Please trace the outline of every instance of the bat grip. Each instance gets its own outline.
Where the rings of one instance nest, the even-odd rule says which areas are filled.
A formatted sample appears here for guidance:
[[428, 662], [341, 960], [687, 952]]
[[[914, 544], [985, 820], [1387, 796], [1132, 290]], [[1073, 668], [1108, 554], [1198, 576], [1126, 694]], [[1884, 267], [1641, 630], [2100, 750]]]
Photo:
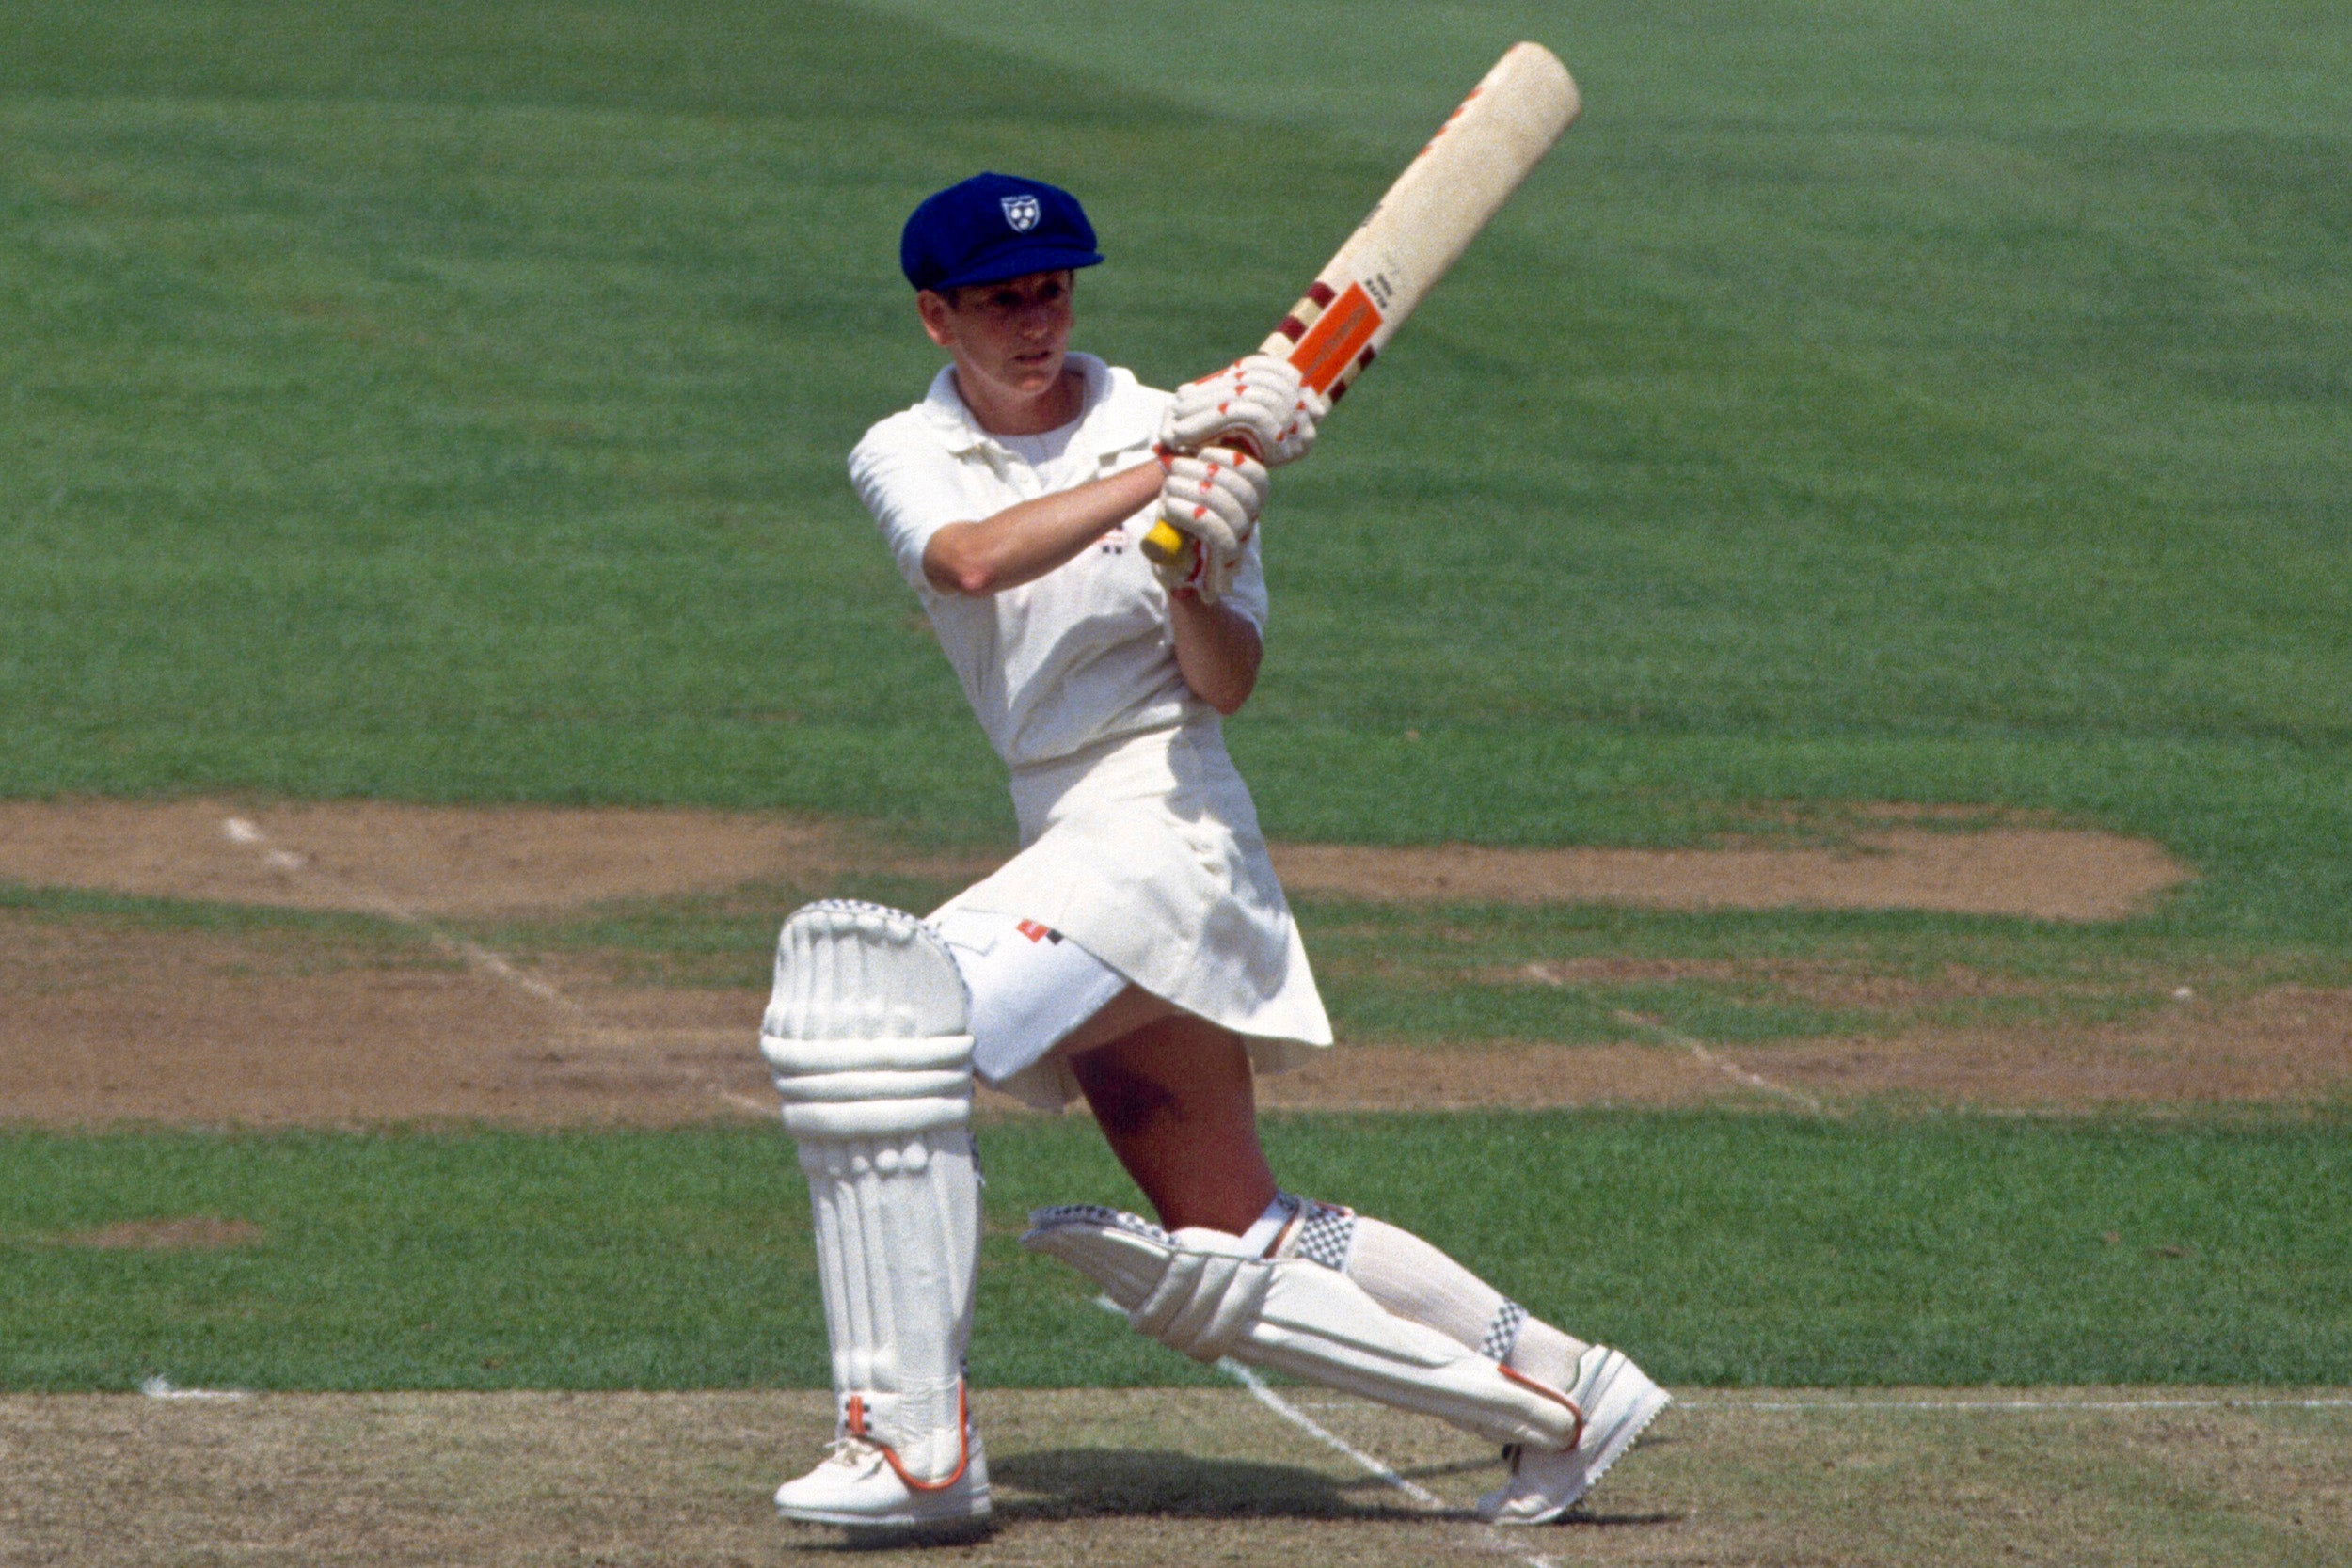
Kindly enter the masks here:
[[1154, 523], [1142, 541], [1141, 549], [1152, 561], [1163, 565], [1172, 565], [1182, 560], [1192, 546], [1192, 540], [1163, 519]]
[[[1161, 565], [1171, 566], [1184, 560], [1187, 552], [1196, 546], [1190, 538], [1163, 519], [1156, 521], [1147, 532], [1140, 546], [1147, 558]], [[1263, 460], [1254, 440], [1238, 432], [1227, 430], [1209, 437], [1203, 446], [1230, 446], [1254, 459]]]

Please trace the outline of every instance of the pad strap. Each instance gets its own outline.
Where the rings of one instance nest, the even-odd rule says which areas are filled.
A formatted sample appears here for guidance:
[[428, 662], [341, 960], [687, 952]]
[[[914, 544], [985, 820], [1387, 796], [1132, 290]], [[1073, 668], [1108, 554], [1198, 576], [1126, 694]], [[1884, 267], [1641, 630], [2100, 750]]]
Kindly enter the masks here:
[[762, 1036], [762, 1052], [771, 1067], [787, 1131], [802, 1139], [890, 1138], [966, 1126], [972, 1111], [971, 1035], [961, 1034], [920, 1038], [876, 1040], [810, 1040]]
[[844, 1397], [838, 1422], [841, 1431], [872, 1443], [902, 1482], [916, 1493], [947, 1490], [964, 1476], [970, 1462], [970, 1425], [967, 1389], [960, 1379], [956, 1386], [955, 1417], [956, 1444], [954, 1467], [942, 1478], [930, 1479], [910, 1472], [893, 1440], [898, 1423], [878, 1418], [874, 1405], [889, 1402], [889, 1395], [869, 1396], [855, 1391]]
[[969, 1034], [949, 1034], [931, 1037], [879, 1038], [795, 1038], [763, 1033], [760, 1042], [762, 1053], [776, 1075], [803, 1075], [854, 1071], [883, 1071], [955, 1070], [968, 1066], [974, 1042]]

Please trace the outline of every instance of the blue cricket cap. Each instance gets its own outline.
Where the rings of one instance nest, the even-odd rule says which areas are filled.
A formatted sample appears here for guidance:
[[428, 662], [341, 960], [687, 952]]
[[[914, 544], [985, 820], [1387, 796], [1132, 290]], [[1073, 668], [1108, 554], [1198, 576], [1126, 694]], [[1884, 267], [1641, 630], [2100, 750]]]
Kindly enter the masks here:
[[1102, 262], [1093, 230], [1077, 199], [1066, 191], [1042, 182], [983, 172], [925, 198], [906, 222], [901, 238], [901, 268], [914, 289], [936, 291], [999, 281], [1038, 272], [1089, 267]]

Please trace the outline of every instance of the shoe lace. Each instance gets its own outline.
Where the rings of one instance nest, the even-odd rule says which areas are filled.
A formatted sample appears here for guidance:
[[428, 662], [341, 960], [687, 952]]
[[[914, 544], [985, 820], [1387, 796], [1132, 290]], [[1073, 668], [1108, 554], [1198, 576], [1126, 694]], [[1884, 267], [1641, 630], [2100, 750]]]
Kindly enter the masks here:
[[860, 1469], [881, 1465], [884, 1460], [883, 1451], [879, 1446], [864, 1437], [849, 1433], [839, 1433], [827, 1444], [827, 1457], [821, 1464], [853, 1469]]

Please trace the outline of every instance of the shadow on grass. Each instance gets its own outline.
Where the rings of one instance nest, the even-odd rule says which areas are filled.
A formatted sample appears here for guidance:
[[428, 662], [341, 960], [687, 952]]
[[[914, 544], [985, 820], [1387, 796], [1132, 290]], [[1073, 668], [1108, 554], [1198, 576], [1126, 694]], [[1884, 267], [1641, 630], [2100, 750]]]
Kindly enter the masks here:
[[[1653, 1528], [1684, 1523], [1691, 1516], [1686, 1513], [1654, 1511], [1640, 1513], [1592, 1512], [1586, 1505], [1581, 1505], [1557, 1521], [1557, 1528]], [[1538, 1528], [1554, 1528], [1547, 1525]], [[1531, 1535], [1530, 1540], [1541, 1539]]]

